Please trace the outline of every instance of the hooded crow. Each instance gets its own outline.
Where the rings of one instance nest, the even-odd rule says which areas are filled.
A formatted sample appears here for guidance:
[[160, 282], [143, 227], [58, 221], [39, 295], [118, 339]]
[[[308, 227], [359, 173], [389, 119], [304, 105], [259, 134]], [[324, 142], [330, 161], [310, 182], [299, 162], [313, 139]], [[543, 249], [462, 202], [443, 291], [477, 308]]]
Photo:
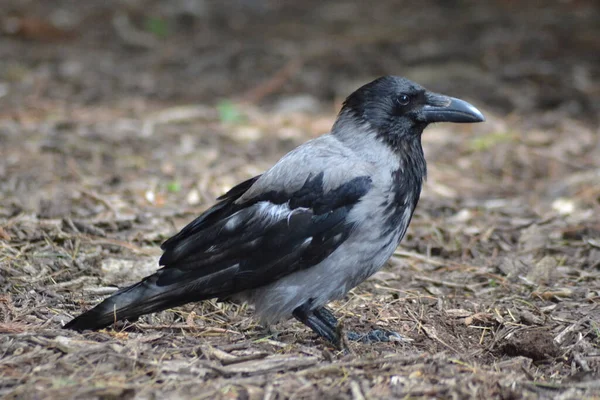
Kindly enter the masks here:
[[292, 316], [338, 347], [341, 339], [336, 318], [326, 306], [330, 301], [342, 298], [350, 290], [382, 268], [403, 238], [417, 204], [426, 174], [426, 164], [421, 143], [422, 131], [432, 122], [468, 123], [484, 121], [484, 116], [472, 105], [462, 100], [431, 92], [403, 77], [386, 76], [360, 87], [347, 98], [330, 132], [294, 149], [263, 174], [242, 182], [218, 199], [217, 203], [165, 242], [159, 264], [163, 267], [140, 282], [120, 290], [95, 307], [67, 323], [64, 328], [79, 330], [103, 328], [118, 320], [133, 320], [142, 315], [193, 302], [211, 299], [246, 301], [254, 305], [256, 314], [263, 324], [269, 325]]

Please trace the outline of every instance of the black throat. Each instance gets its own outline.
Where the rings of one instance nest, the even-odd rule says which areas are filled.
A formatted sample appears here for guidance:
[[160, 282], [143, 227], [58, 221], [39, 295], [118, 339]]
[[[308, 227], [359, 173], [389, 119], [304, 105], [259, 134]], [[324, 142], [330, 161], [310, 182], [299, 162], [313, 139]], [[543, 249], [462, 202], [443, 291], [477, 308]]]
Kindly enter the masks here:
[[400, 168], [401, 175], [398, 179], [411, 181], [420, 188], [427, 175], [427, 168], [421, 141], [420, 135], [414, 137], [406, 138], [396, 143], [395, 146], [391, 147], [398, 156], [400, 160]]
[[390, 234], [396, 231], [400, 231], [400, 236], [399, 241], [403, 237], [409, 224], [420, 197], [423, 182], [426, 178], [426, 164], [422, 148], [419, 137], [413, 140], [409, 141], [404, 141], [395, 149], [400, 159], [400, 164], [399, 168], [392, 172], [393, 186], [385, 208], [386, 212], [386, 224], [385, 234]]

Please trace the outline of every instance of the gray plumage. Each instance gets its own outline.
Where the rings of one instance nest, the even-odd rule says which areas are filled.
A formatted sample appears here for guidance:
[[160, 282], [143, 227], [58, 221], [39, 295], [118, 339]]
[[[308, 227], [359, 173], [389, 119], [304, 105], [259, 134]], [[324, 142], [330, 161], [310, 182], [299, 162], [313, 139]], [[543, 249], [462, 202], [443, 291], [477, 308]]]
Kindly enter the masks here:
[[426, 174], [426, 166], [421, 143], [422, 130], [431, 122], [483, 122], [482, 114], [467, 102], [429, 92], [409, 80], [398, 77], [383, 77], [362, 87], [348, 97], [330, 133], [310, 141], [290, 152], [264, 174], [242, 183], [220, 198], [219, 202], [162, 245], [165, 252], [159, 263], [165, 267], [141, 282], [120, 291], [94, 308], [71, 321], [64, 327], [79, 330], [100, 328], [120, 319], [135, 319], [140, 315], [195, 301], [211, 298], [232, 299], [253, 303], [257, 315], [264, 324], [271, 324], [293, 316], [336, 345], [339, 341], [335, 317], [325, 307], [330, 301], [344, 297], [348, 291], [380, 269], [391, 256], [405, 234], [416, 206]]
[[[385, 232], [390, 214], [384, 211], [394, 202], [394, 171], [401, 169], [402, 160], [365, 128], [365, 137], [359, 138], [349, 135], [347, 143], [340, 135], [328, 134], [313, 140], [291, 152], [272, 168], [264, 174], [240, 201], [251, 197], [255, 193], [287, 190], [291, 192], [298, 191], [309, 177], [324, 172], [323, 181], [324, 191], [329, 191], [354, 178], [368, 176], [372, 181], [372, 187], [354, 206], [346, 218], [353, 226], [351, 234], [330, 256], [313, 267], [290, 274], [273, 283], [238, 295], [240, 299], [254, 303], [257, 314], [263, 323], [272, 324], [291, 316], [294, 310], [310, 299], [315, 308], [325, 305], [332, 300], [340, 299], [351, 289], [381, 268], [392, 254], [406, 231], [415, 205], [410, 203], [414, 193], [407, 193], [401, 214], [402, 223], [389, 232]], [[358, 151], [363, 144], [379, 153], [380, 157], [369, 157], [369, 153]], [[413, 188], [417, 195], [421, 192], [420, 183], [425, 176], [417, 176], [419, 186]], [[279, 218], [286, 218], [290, 211], [286, 206]], [[279, 211], [281, 206], [266, 208], [267, 212]], [[297, 171], [296, 165], [307, 165], [305, 169]]]

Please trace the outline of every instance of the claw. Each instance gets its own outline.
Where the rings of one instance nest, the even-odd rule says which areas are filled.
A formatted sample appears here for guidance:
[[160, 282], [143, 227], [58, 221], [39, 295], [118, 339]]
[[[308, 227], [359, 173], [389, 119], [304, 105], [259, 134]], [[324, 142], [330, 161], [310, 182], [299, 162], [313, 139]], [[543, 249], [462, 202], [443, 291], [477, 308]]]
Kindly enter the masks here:
[[386, 330], [376, 329], [372, 330], [365, 334], [360, 334], [356, 332], [352, 331], [347, 331], [347, 339], [354, 341], [359, 341], [365, 343], [387, 342], [394, 341], [403, 342], [409, 340], [396, 332]]

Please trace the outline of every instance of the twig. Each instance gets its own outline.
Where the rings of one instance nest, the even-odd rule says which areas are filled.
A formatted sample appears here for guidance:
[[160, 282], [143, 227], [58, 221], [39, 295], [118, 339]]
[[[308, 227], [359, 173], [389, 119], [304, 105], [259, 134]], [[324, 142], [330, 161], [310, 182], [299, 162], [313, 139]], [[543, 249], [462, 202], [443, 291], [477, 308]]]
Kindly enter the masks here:
[[430, 326], [422, 325], [421, 328], [426, 333], [428, 337], [435, 340], [447, 348], [451, 350], [456, 354], [460, 354], [460, 352], [444, 341], [438, 336], [437, 331], [434, 326]]
[[285, 356], [272, 356], [259, 361], [242, 363], [226, 366], [221, 368], [221, 372], [225, 374], [235, 374], [260, 375], [275, 372], [283, 372], [295, 369], [303, 369], [315, 365], [319, 361], [317, 357]]
[[100, 195], [92, 191], [88, 190], [83, 190], [84, 189], [80, 190], [81, 194], [89, 197], [99, 202], [105, 206], [113, 215], [117, 215], [117, 212], [115, 208], [111, 205], [109, 201], [104, 198]]
[[81, 276], [81, 277], [68, 281], [54, 284], [49, 286], [51, 288], [55, 290], [60, 289], [68, 288], [70, 287], [79, 285], [89, 280], [94, 280], [95, 278], [87, 276]]
[[201, 330], [200, 334], [215, 333], [230, 333], [240, 335], [242, 334], [240, 332], [221, 328], [217, 328], [213, 327], [207, 329], [202, 327], [195, 326], [191, 326], [186, 324], [173, 324], [169, 325], [165, 324], [161, 325], [143, 324], [136, 324], [137, 327], [141, 329], [166, 330], [172, 330], [179, 329], [183, 330], [194, 331]]
[[274, 395], [274, 388], [273, 384], [269, 383], [268, 383], [264, 391], [264, 393], [263, 400], [271, 400], [275, 398]]
[[304, 62], [304, 60], [300, 58], [296, 58], [291, 60], [287, 63], [268, 80], [249, 90], [241, 96], [242, 102], [255, 103], [261, 100], [265, 97], [273, 93], [285, 84], [291, 76], [298, 72]]
[[38, 331], [28, 332], [23, 333], [7, 334], [3, 336], [8, 337], [19, 338], [34, 337], [39, 337], [37, 336], [46, 337], [50, 337], [67, 336], [74, 335], [76, 332], [65, 330], [42, 330]]
[[600, 389], [600, 380], [593, 380], [591, 381], [572, 383], [563, 383], [541, 382], [535, 382], [537, 381], [529, 382], [525, 382], [526, 385], [530, 385], [536, 387], [552, 390], [560, 390], [572, 388], [583, 389]]
[[571, 332], [575, 330], [578, 327], [584, 322], [588, 320], [589, 316], [585, 316], [579, 320], [571, 325], [567, 327], [554, 338], [555, 342], [560, 345], [564, 340], [566, 335]]
[[358, 382], [354, 380], [350, 381], [350, 386], [353, 400], [366, 400], [361, 388]]
[[424, 276], [415, 276], [414, 278], [415, 280], [434, 284], [447, 287], [459, 289], [465, 289], [470, 291], [475, 292], [474, 285], [464, 284], [446, 281], [439, 280], [431, 278]]
[[401, 257], [414, 259], [428, 263], [432, 265], [436, 266], [445, 267], [448, 263], [429, 257], [416, 253], [412, 252], [402, 251], [397, 251], [393, 254], [392, 258]]
[[385, 357], [377, 359], [369, 359], [348, 361], [328, 364], [306, 369], [298, 372], [297, 374], [303, 376], [305, 375], [320, 374], [333, 371], [338, 371], [344, 368], [360, 368], [370, 366], [385, 364], [407, 364], [412, 363], [421, 359], [426, 355], [420, 353], [419, 355], [409, 356], [397, 356]]
[[105, 287], [85, 287], [83, 288], [83, 292], [87, 294], [98, 295], [100, 296], [105, 295], [113, 294], [115, 292], [119, 290], [119, 288], [115, 287], [107, 286]]
[[225, 366], [244, 362], [262, 359], [266, 358], [269, 354], [267, 353], [255, 353], [257, 354], [252, 354], [244, 356], [237, 357], [232, 359], [225, 359], [221, 360], [221, 364]]

